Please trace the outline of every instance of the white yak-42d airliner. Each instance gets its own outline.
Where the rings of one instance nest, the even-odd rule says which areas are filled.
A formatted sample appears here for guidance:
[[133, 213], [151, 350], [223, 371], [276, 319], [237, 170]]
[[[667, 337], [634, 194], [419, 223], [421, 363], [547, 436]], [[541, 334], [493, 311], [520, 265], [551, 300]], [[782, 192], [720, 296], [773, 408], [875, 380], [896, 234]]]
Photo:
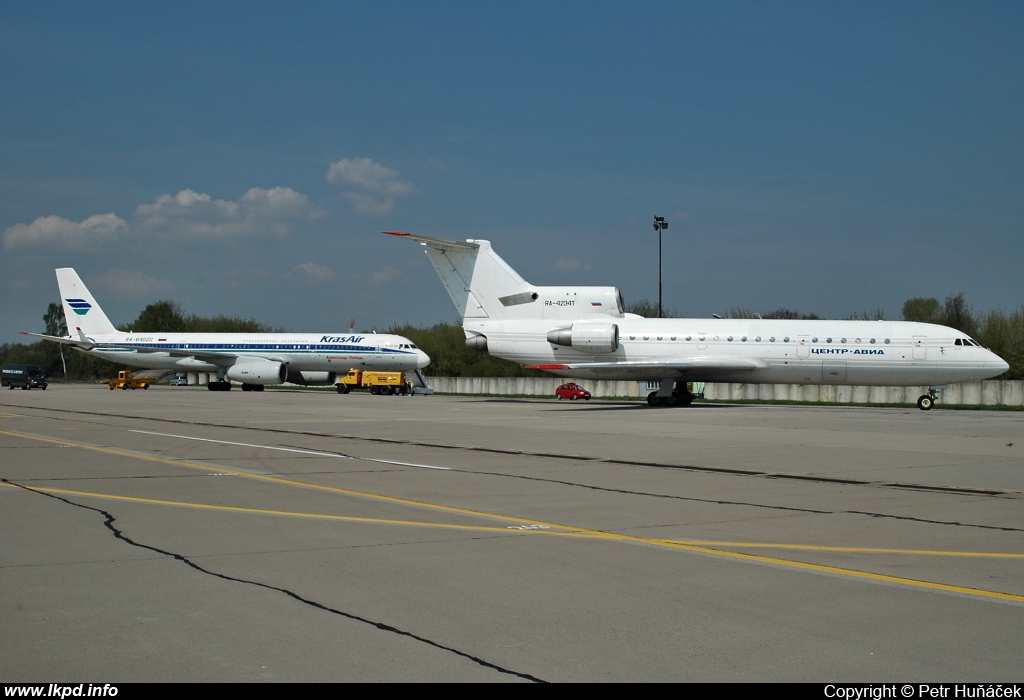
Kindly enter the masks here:
[[615, 287], [542, 287], [529, 284], [493, 251], [488, 240], [450, 241], [402, 232], [383, 232], [421, 243], [463, 320], [467, 346], [564, 377], [622, 380], [661, 380], [660, 389], [647, 397], [651, 405], [688, 405], [693, 399], [685, 384], [690, 381], [784, 384], [837, 384], [883, 386], [929, 386], [929, 393], [918, 398], [918, 407], [927, 410], [933, 406], [937, 388], [948, 383], [992, 378], [1006, 371], [1009, 364], [960, 331], [944, 326], [912, 322], [731, 319], [652, 319], [624, 313], [621, 292]]
[[232, 380], [242, 384], [242, 389], [261, 391], [265, 385], [286, 383], [315, 386], [334, 385], [337, 372], [347, 373], [351, 369], [389, 371], [413, 371], [428, 366], [430, 358], [407, 338], [388, 334], [320, 333], [138, 333], [117, 331], [73, 268], [61, 268], [56, 271], [69, 337], [59, 337], [23, 332], [22, 334], [72, 346], [81, 351], [128, 366], [216, 373], [217, 380], [209, 383], [209, 390], [230, 390]]

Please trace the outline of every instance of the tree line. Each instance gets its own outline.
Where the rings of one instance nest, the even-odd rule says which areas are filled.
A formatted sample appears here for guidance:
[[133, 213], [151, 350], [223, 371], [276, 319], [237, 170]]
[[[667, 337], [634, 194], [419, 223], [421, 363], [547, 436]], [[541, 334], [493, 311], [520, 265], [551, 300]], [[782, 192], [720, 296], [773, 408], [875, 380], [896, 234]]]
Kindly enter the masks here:
[[[1011, 367], [1000, 379], [1024, 379], [1024, 305], [1007, 314], [1002, 310], [982, 312], [974, 311], [961, 293], [947, 297], [942, 303], [936, 298], [911, 298], [902, 307], [902, 320], [937, 324], [952, 327], [973, 338], [1006, 360]], [[467, 347], [460, 323], [441, 323], [427, 327], [395, 325], [387, 332], [407, 337], [432, 358], [426, 373], [432, 376], [494, 377], [549, 376], [542, 372], [525, 370], [517, 364]], [[115, 374], [119, 365], [46, 341], [29, 344], [0, 344], [0, 360], [4, 363], [34, 364], [42, 368], [50, 377], [84, 381], [106, 378]], [[207, 317], [186, 313], [173, 301], [164, 300], [147, 305], [135, 320], [118, 328], [138, 332], [240, 332], [247, 333], [284, 332], [250, 318], [221, 316]], [[794, 319], [818, 319], [818, 315], [782, 308], [756, 313], [744, 307], [735, 307], [727, 313], [730, 318]], [[45, 334], [60, 336], [68, 335], [61, 305], [51, 302], [43, 318]], [[645, 298], [628, 305], [625, 311], [647, 317], [657, 317], [657, 304]], [[846, 318], [853, 320], [883, 320], [884, 312], [878, 308], [872, 312], [856, 312]], [[673, 309], [665, 309], [665, 317], [679, 317]]]

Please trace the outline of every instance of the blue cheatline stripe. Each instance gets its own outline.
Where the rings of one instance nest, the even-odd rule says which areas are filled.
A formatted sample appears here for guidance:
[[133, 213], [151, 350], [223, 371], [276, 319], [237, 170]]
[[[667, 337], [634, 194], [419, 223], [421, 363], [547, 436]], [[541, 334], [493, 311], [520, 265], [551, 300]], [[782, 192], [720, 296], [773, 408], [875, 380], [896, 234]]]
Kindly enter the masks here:
[[336, 351], [366, 353], [382, 353], [412, 355], [410, 351], [391, 348], [382, 348], [338, 345], [258, 344], [239, 344], [155, 343], [124, 343], [112, 344], [100, 343], [95, 348], [107, 351], [121, 351], [134, 352], [133, 348], [144, 348], [162, 350], [194, 350], [198, 352], [228, 352], [233, 351], [256, 352], [283, 352], [291, 354], [319, 354]]

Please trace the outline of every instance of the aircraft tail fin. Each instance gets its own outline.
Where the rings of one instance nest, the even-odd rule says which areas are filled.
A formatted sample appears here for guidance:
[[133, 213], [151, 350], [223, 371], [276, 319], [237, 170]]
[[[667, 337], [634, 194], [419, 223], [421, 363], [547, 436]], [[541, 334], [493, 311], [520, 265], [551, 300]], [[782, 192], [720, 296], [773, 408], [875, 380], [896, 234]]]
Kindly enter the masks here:
[[403, 236], [420, 243], [426, 247], [426, 253], [462, 318], [467, 319], [501, 318], [509, 315], [504, 311], [510, 307], [536, 300], [537, 295], [529, 284], [494, 252], [489, 242], [484, 240], [452, 241], [400, 232], [384, 232], [393, 235]]
[[426, 247], [426, 252], [461, 317], [466, 321], [540, 319], [579, 320], [603, 316], [622, 316], [622, 305], [619, 290], [612, 287], [537, 287], [527, 282], [493, 250], [488, 240], [451, 241], [401, 232], [383, 232], [392, 235], [401, 236], [417, 242]]
[[61, 268], [56, 270], [56, 274], [68, 331], [72, 337], [84, 335], [91, 336], [114, 333], [118, 332], [102, 310], [81, 279], [73, 268]]

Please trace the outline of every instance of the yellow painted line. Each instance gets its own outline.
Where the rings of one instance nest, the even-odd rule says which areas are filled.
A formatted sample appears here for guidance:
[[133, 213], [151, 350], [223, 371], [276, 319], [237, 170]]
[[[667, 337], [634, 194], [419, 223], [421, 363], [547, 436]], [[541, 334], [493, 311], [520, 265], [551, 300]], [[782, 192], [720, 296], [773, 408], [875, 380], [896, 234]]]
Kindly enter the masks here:
[[25, 417], [21, 414], [5, 413], [0, 413], [0, 418], [16, 418]]
[[[88, 450], [188, 468], [199, 469], [208, 472], [212, 471], [264, 481], [386, 502], [490, 519], [496, 519], [524, 524], [551, 526], [550, 524], [528, 519], [500, 515], [479, 511], [358, 491], [336, 487], [321, 485], [280, 477], [259, 474], [222, 467], [217, 467], [139, 453], [73, 442], [55, 438], [50, 438], [0, 430], [0, 434], [4, 434], [39, 441], [75, 447]], [[555, 527], [568, 530], [579, 530], [579, 528], [556, 525]]]
[[766, 543], [692, 540], [665, 540], [673, 543], [697, 546], [745, 548], [762, 548], [830, 552], [896, 554], [931, 556], [1024, 559], [1024, 553], [984, 552], [901, 549], [885, 548], [848, 547], [778, 543]]
[[1024, 595], [1017, 595], [985, 590], [885, 575], [855, 570], [747, 554], [730, 552], [687, 545], [675, 545], [670, 541], [661, 541], [664, 546], [674, 546], [689, 551], [697, 551], [730, 558], [774, 565], [803, 570], [895, 584], [972, 596], [1024, 603]]
[[426, 508], [440, 511], [534, 525], [566, 531], [559, 534], [542, 530], [522, 530], [523, 534], [552, 534], [585, 536], [595, 539], [652, 545], [741, 561], [758, 563], [800, 570], [959, 594], [1020, 603], [1024, 603], [1024, 596], [887, 575], [750, 554], [726, 551], [680, 541], [632, 536], [586, 529], [545, 522], [435, 504], [307, 483], [288, 479], [225, 469], [125, 451], [0, 430], [0, 433], [39, 441], [61, 444], [112, 454], [180, 466], [232, 474], [244, 477], [399, 504]]
[[[17, 486], [3, 484], [15, 488], [52, 494], [79, 496], [119, 501], [217, 511], [336, 521], [375, 524], [386, 524], [447, 529], [493, 532], [509, 534], [535, 531], [496, 526], [466, 525], [451, 523], [438, 523], [379, 518], [369, 518], [318, 513], [287, 511], [175, 501], [101, 493], [33, 486]], [[579, 533], [561, 533], [579, 535]]]
[[880, 574], [856, 570], [725, 551], [668, 540], [661, 540], [587, 530], [558, 531], [479, 526], [386, 519], [284, 511], [171, 501], [60, 489], [23, 487], [27, 489], [50, 493], [100, 498], [104, 499], [209, 510], [372, 524], [381, 524], [509, 534], [526, 534], [613, 540], [661, 546], [710, 555], [834, 575], [1007, 601], [1024, 603], [1024, 596]]

